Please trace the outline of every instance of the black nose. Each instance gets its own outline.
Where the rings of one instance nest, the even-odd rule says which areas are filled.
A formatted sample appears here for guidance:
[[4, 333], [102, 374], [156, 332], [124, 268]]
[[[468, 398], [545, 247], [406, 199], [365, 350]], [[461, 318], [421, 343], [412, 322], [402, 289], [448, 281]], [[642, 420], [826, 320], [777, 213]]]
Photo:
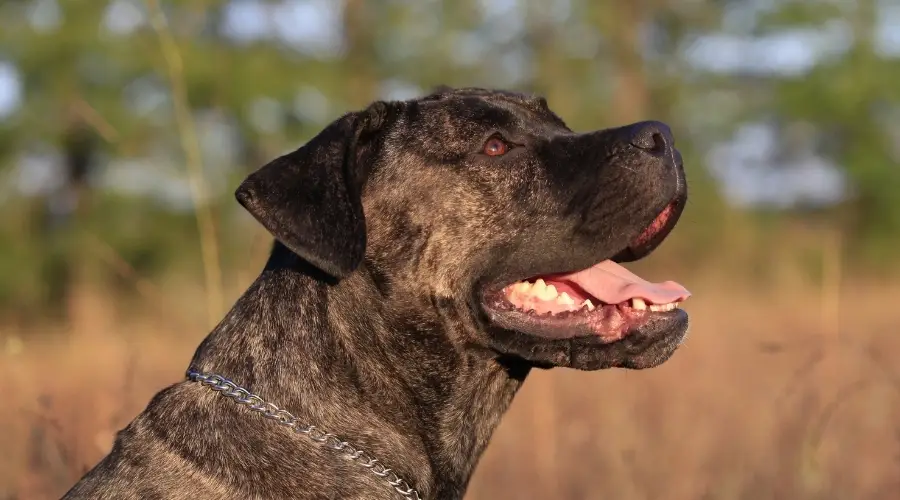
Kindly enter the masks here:
[[631, 145], [648, 153], [656, 157], [663, 158], [673, 158], [674, 138], [669, 127], [663, 123], [655, 121], [646, 121], [633, 124], [628, 127], [631, 136], [630, 141]]

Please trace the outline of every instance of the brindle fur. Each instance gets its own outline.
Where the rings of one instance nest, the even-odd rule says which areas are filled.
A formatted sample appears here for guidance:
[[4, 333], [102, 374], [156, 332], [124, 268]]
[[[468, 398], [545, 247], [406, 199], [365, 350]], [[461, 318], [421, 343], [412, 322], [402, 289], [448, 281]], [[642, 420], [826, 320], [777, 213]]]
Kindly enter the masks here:
[[[619, 253], [621, 260], [630, 260], [623, 250], [684, 186], [680, 163], [664, 125], [651, 123], [581, 134], [573, 133], [541, 98], [501, 91], [444, 88], [429, 96], [402, 102], [379, 102], [338, 119], [306, 145], [253, 173], [237, 190], [237, 198], [277, 239], [263, 272], [195, 351], [191, 366], [228, 377], [313, 424], [368, 451], [429, 499], [460, 499], [494, 429], [532, 367], [567, 366], [581, 369], [654, 367], [668, 358], [680, 344], [688, 326], [683, 312], [675, 322], [652, 324], [613, 344], [602, 344], [594, 335], [550, 341], [492, 325], [480, 305], [481, 287], [543, 273], [583, 268]], [[111, 452], [67, 493], [65, 499], [396, 499], [400, 496], [366, 469], [193, 382], [184, 381], [161, 390], [118, 436]], [[519, 146], [500, 158], [479, 154], [484, 141], [497, 131]], [[646, 147], [646, 130], [662, 131], [667, 142], [661, 152]]]

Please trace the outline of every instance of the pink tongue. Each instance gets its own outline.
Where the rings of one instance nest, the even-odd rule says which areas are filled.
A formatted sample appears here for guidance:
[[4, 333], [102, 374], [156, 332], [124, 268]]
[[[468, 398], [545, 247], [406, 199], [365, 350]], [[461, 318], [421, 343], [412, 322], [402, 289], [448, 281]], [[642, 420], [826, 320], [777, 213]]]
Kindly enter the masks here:
[[567, 280], [573, 282], [598, 299], [607, 304], [618, 304], [633, 298], [641, 298], [650, 303], [657, 304], [665, 304], [686, 299], [692, 294], [677, 282], [669, 281], [661, 283], [651, 283], [632, 273], [620, 265], [610, 260], [606, 260], [590, 268], [570, 274], [556, 276], [554, 279]]

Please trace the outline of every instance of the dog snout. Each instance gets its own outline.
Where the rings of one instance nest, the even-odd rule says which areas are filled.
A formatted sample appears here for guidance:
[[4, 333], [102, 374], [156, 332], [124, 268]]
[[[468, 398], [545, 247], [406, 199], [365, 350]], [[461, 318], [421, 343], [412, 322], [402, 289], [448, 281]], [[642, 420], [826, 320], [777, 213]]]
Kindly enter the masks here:
[[676, 151], [674, 147], [674, 138], [670, 129], [666, 124], [656, 121], [644, 121], [628, 126], [627, 131], [630, 136], [629, 141], [632, 146], [644, 152], [657, 158], [666, 159], [676, 159]]

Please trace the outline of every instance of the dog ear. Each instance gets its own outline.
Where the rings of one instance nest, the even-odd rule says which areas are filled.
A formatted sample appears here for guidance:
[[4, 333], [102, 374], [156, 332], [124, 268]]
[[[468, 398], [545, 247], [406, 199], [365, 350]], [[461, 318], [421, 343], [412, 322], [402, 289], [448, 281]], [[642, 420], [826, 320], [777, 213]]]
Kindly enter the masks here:
[[360, 194], [369, 174], [371, 159], [361, 144], [384, 126], [394, 106], [379, 100], [363, 112], [348, 113], [332, 123], [302, 147], [272, 161], [248, 176], [236, 190], [235, 195], [238, 202], [281, 243], [300, 257], [333, 277], [341, 279], [353, 272], [363, 260], [366, 246], [366, 227]]

